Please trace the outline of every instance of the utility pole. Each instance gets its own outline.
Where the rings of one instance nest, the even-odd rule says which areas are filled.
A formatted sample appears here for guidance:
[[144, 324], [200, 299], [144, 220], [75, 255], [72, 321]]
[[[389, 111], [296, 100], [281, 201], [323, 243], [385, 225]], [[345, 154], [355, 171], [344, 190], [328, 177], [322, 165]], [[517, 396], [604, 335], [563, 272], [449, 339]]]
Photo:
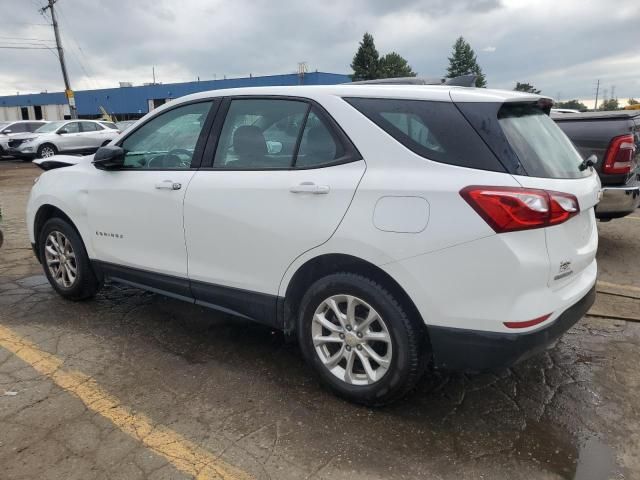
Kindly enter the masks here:
[[596, 92], [595, 101], [594, 110], [597, 110], [598, 104], [599, 86], [599, 78], [597, 81]]
[[65, 62], [63, 49], [59, 32], [58, 25], [55, 13], [54, 5], [58, 0], [48, 0], [48, 5], [40, 9], [43, 13], [48, 9], [50, 10], [52, 22], [59, 59], [65, 86], [65, 93], [70, 109], [71, 118], [77, 118], [77, 110], [75, 102], [74, 92], [71, 88]]

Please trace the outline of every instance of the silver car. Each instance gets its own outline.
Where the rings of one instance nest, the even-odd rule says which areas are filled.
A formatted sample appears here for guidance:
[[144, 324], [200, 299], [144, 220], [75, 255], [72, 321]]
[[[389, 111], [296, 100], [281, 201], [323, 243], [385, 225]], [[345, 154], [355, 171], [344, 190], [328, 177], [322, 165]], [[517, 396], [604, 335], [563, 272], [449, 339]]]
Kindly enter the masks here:
[[43, 120], [37, 120], [29, 121], [21, 120], [19, 121], [6, 121], [0, 122], [0, 156], [7, 154], [8, 146], [8, 142], [14, 137], [26, 133], [31, 133], [46, 124], [47, 122]]
[[119, 130], [107, 127], [98, 121], [88, 120], [67, 120], [48, 123], [32, 133], [17, 135], [9, 141], [8, 153], [25, 159], [50, 157], [59, 153], [93, 153], [100, 147], [105, 145], [120, 134]]

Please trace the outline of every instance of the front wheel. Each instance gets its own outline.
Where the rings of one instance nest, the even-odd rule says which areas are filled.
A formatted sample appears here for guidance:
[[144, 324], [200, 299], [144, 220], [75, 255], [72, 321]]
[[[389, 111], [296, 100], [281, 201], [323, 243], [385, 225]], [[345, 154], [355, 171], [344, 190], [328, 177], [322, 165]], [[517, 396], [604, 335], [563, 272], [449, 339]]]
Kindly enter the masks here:
[[349, 273], [336, 273], [320, 279], [309, 288], [301, 303], [298, 327], [298, 338], [304, 356], [313, 367], [325, 385], [340, 396], [353, 402], [373, 406], [388, 404], [400, 398], [414, 388], [422, 373], [424, 366], [423, 335], [421, 326], [416, 319], [411, 319], [396, 298], [383, 286], [365, 277]]
[[42, 144], [37, 150], [37, 158], [48, 158], [53, 156], [57, 154], [57, 150], [55, 146], [50, 144]]
[[45, 223], [40, 234], [38, 244], [39, 256], [49, 283], [62, 297], [72, 300], [82, 300], [93, 297], [98, 292], [100, 285], [91, 267], [90, 262], [83, 243], [79, 235], [71, 225], [61, 218], [52, 218]]

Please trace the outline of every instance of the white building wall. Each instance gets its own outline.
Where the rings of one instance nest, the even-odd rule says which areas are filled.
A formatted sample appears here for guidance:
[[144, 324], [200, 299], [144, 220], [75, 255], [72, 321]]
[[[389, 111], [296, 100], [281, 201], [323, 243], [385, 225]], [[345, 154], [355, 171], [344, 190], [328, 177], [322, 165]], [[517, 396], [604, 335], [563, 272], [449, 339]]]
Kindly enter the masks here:
[[[43, 120], [53, 121], [58, 120], [63, 120], [65, 115], [70, 115], [70, 110], [68, 105], [51, 104], [49, 105], [41, 105]], [[22, 120], [21, 107], [0, 107], [0, 121], [9, 121]], [[36, 120], [34, 106], [27, 106], [28, 116], [29, 114], [29, 120]]]

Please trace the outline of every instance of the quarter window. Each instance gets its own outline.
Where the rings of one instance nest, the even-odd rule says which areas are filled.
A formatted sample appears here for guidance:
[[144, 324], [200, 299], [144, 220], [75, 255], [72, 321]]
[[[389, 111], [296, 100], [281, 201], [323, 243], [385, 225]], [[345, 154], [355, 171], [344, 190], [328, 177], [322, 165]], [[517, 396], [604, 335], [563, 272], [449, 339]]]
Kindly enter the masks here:
[[212, 104], [210, 101], [177, 107], [159, 115], [143, 125], [124, 140], [121, 145], [125, 152], [124, 168], [131, 169], [190, 169], [193, 156], [204, 124]]
[[450, 102], [376, 98], [345, 98], [345, 100], [397, 141], [415, 153], [429, 160], [464, 167], [501, 172], [505, 171], [504, 167], [467, 121], [454, 104]]
[[292, 168], [298, 140], [309, 105], [305, 102], [292, 100], [266, 99], [236, 99], [231, 101], [221, 132], [214, 160], [214, 168], [231, 169], [269, 169]]

